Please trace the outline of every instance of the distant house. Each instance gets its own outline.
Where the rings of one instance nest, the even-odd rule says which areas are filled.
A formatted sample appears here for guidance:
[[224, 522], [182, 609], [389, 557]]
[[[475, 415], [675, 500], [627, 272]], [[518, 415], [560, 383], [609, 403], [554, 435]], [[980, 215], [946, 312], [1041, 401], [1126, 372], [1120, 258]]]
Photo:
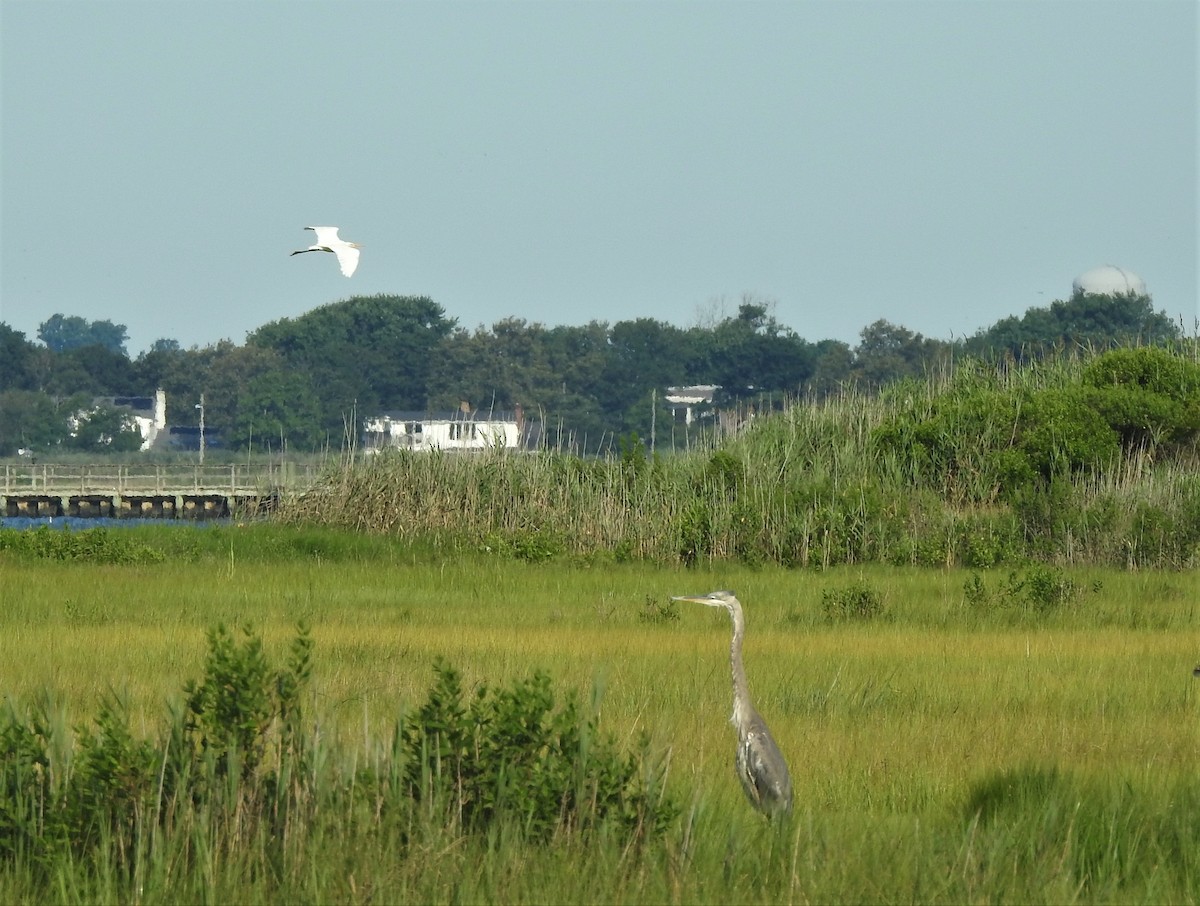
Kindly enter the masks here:
[[732, 391], [719, 385], [692, 385], [677, 387], [668, 387], [664, 397], [674, 424], [704, 428], [715, 428], [722, 433], [733, 433], [742, 429], [756, 418], [758, 412], [764, 406], [778, 405], [757, 392], [754, 387], [744, 388], [741, 392]]
[[665, 400], [670, 411], [674, 422], [689, 425], [699, 421], [710, 421], [715, 415], [714, 397], [721, 388], [717, 385], [690, 385], [692, 386], [668, 387], [665, 396]]
[[525, 421], [523, 410], [519, 405], [514, 411], [474, 410], [465, 403], [457, 410], [437, 412], [393, 411], [365, 418], [362, 439], [363, 452], [371, 454], [390, 449], [418, 451], [442, 450], [451, 451], [479, 451], [490, 448], [527, 449], [537, 444], [531, 425]]
[[[200, 429], [198, 425], [172, 425], [164, 432], [165, 442], [160, 439], [159, 448], [173, 452], [195, 452], [201, 450], [201, 442]], [[219, 428], [205, 427], [204, 432], [204, 447], [209, 450], [220, 449], [224, 448], [224, 440]]]
[[166, 426], [166, 392], [160, 388], [151, 396], [119, 396], [94, 398], [92, 405], [92, 411], [102, 407], [120, 410], [131, 415], [142, 437], [141, 451], [149, 450], [153, 446], [159, 435]]
[[[152, 397], [138, 396], [121, 396], [97, 398], [93, 400], [93, 409], [103, 407], [112, 408], [128, 412], [133, 418], [143, 438], [140, 451], [152, 450], [178, 452], [194, 452], [201, 449], [201, 428], [197, 425], [167, 425], [166, 394], [159, 388]], [[218, 449], [224, 446], [220, 428], [209, 425], [203, 429], [203, 448]]]

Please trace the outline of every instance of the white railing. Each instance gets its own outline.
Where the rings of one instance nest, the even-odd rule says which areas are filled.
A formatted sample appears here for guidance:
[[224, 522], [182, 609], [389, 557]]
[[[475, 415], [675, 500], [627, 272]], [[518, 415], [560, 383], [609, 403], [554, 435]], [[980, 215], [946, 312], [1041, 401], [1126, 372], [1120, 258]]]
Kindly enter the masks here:
[[123, 494], [219, 494], [246, 496], [272, 492], [301, 492], [314, 485], [321, 473], [317, 466], [290, 462], [255, 464], [199, 465], [120, 465], [4, 464], [0, 479], [0, 492], [6, 495]]

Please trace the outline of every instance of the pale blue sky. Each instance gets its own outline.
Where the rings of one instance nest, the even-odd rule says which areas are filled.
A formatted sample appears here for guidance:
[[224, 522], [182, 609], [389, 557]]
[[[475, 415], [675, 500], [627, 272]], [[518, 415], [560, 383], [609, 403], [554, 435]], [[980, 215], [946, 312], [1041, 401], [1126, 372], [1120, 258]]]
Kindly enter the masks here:
[[[132, 355], [162, 336], [202, 346], [355, 294], [427, 294], [467, 328], [513, 316], [552, 325], [651, 317], [687, 327], [723, 304], [731, 314], [744, 292], [777, 302], [774, 315], [806, 338], [855, 340], [861, 328], [881, 317], [939, 339], [960, 336], [1068, 294], [1075, 275], [1108, 262], [1142, 275], [1157, 307], [1193, 325], [1197, 314], [1197, 4], [1190, 2], [469, 3], [327, 2], [146, 2], [1, 0], [0, 319], [34, 338], [38, 324], [56, 312], [128, 324]], [[364, 247], [359, 271], [347, 281], [328, 255], [287, 256], [308, 243], [303, 226], [331, 224]]]

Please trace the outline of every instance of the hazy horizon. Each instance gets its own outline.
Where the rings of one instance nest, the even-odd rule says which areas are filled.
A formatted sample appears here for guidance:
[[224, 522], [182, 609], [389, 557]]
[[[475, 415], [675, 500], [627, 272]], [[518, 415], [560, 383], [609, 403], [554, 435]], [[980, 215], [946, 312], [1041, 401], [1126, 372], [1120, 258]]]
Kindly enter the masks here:
[[[354, 295], [427, 295], [467, 329], [512, 317], [553, 326], [650, 318], [686, 327], [751, 295], [805, 339], [856, 342], [861, 330], [880, 318], [935, 339], [959, 338], [1069, 295], [1075, 276], [1110, 263], [1141, 275], [1158, 309], [1192, 329], [1197, 317], [1197, 5], [1190, 2], [467, 3], [207, 4], [6, 0], [0, 4], [0, 319], [35, 340], [37, 326], [55, 313], [126, 324], [132, 356], [162, 337], [201, 347]], [[355, 277], [344, 279], [330, 255], [288, 256], [310, 242], [304, 226], [326, 224], [365, 246]]]

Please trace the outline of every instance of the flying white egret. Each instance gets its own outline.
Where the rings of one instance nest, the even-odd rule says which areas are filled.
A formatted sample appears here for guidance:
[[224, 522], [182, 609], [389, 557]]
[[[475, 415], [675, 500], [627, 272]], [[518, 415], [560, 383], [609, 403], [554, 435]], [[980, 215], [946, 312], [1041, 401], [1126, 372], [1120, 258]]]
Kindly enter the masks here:
[[343, 274], [350, 278], [358, 266], [361, 244], [341, 240], [338, 236], [338, 228], [331, 226], [304, 227], [316, 233], [316, 243], [308, 248], [291, 252], [292, 256], [306, 252], [323, 251], [335, 254]]

